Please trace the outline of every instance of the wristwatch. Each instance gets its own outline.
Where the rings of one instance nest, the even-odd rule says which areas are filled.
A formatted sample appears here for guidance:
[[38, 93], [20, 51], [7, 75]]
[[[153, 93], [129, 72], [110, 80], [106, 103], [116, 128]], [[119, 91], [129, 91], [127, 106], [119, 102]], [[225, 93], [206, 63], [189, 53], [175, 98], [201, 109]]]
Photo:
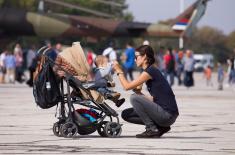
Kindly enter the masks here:
[[125, 74], [122, 72], [118, 72], [117, 75], [118, 76], [121, 74]]

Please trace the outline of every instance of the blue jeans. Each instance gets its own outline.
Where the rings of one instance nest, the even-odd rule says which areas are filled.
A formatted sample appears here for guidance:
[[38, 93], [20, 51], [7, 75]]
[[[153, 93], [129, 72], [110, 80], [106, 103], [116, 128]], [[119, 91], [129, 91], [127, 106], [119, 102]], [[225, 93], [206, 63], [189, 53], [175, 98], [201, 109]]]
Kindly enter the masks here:
[[99, 88], [96, 90], [104, 96], [108, 93], [113, 93], [113, 91], [107, 88], [104, 87], [100, 88]]

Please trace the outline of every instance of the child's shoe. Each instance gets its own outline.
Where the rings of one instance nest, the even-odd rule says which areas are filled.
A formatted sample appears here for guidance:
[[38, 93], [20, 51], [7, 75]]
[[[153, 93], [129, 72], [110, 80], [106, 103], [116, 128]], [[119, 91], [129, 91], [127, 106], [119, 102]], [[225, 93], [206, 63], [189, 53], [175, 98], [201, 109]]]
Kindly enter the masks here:
[[113, 82], [108, 82], [107, 85], [107, 87], [115, 87], [115, 83]]
[[108, 93], [106, 94], [106, 98], [112, 100], [118, 100], [121, 95], [120, 93], [114, 92], [112, 93]]
[[115, 102], [114, 102], [117, 107], [119, 107], [126, 101], [124, 100], [126, 99], [122, 98], [120, 99]]

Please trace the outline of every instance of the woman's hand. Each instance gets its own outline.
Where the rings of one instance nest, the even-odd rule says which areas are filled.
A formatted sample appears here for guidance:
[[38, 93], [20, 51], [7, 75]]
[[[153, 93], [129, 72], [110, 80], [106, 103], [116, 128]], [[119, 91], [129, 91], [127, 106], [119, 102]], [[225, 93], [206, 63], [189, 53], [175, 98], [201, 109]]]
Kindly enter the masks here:
[[142, 91], [142, 86], [144, 85], [140, 85], [133, 89], [133, 93], [134, 92], [137, 94], [144, 94], [140, 91]]
[[119, 63], [117, 62], [119, 61], [114, 61], [113, 64], [113, 68], [116, 73], [118, 73], [123, 72], [121, 67]]
[[133, 91], [133, 92], [137, 94], [143, 94], [141, 91], [141, 89], [135, 88], [131, 90]]

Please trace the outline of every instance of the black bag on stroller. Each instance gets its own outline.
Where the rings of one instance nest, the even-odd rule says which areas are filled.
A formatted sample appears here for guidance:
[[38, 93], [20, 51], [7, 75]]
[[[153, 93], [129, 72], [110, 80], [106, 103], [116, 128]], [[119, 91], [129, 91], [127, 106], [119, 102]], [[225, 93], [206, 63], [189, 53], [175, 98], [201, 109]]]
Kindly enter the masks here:
[[35, 100], [35, 101], [39, 107], [43, 109], [47, 109], [52, 107], [56, 105], [61, 99], [61, 94], [59, 86], [57, 82], [57, 79], [52, 67], [50, 63], [44, 61], [44, 62], [41, 69], [38, 73], [34, 80], [33, 85], [33, 93]]

